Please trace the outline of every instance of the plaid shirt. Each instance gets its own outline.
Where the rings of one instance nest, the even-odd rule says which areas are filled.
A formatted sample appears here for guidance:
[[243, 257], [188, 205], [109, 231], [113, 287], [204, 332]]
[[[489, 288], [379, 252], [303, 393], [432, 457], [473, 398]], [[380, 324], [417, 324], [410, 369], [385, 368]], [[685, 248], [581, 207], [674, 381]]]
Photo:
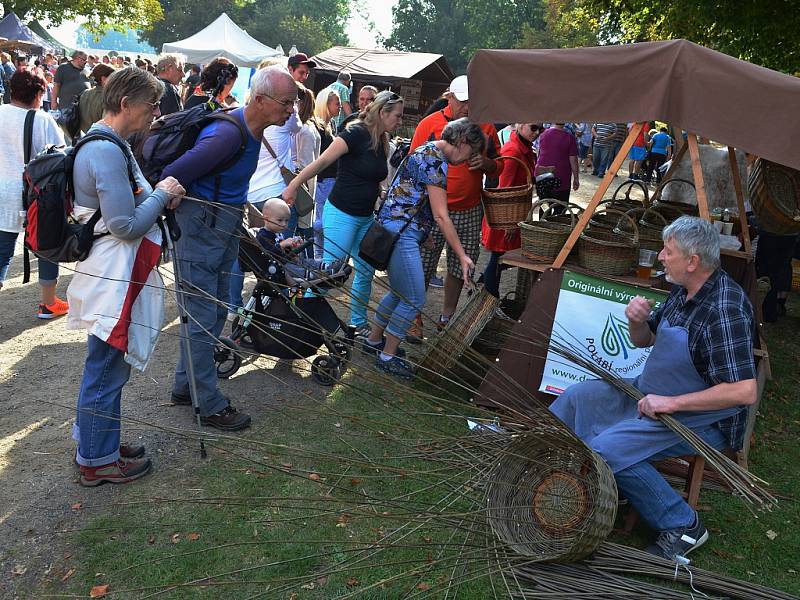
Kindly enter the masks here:
[[[723, 383], [730, 383], [757, 378], [753, 350], [756, 332], [752, 306], [744, 290], [721, 269], [717, 269], [691, 299], [687, 300], [687, 290], [680, 286], [674, 286], [669, 296], [660, 309], [652, 314], [648, 322], [650, 329], [656, 333], [660, 321], [665, 318], [671, 326], [683, 327], [688, 330], [689, 351], [698, 374], [711, 386]], [[719, 428], [726, 436], [734, 449], [741, 449], [747, 417], [747, 410], [745, 406], [739, 413], [719, 423]]]

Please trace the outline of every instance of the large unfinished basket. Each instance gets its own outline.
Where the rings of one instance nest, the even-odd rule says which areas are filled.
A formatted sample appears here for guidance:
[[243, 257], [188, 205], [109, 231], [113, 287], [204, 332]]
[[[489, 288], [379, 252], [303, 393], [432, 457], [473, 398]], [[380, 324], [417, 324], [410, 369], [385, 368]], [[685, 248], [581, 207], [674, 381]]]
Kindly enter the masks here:
[[542, 424], [535, 430], [526, 433], [509, 445], [489, 475], [486, 499], [489, 524], [498, 538], [516, 552], [534, 560], [568, 562], [583, 558], [593, 552], [611, 531], [615, 520], [617, 504], [617, 489], [611, 470], [602, 458], [558, 426]]

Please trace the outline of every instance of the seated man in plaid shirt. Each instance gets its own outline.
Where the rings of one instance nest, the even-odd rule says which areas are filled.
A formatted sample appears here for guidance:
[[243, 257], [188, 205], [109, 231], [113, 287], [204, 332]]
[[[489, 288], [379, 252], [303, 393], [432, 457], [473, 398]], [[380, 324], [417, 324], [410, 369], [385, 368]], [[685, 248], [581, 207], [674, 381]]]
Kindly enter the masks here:
[[652, 347], [643, 371], [633, 384], [646, 395], [637, 403], [602, 380], [589, 381], [569, 387], [549, 408], [608, 463], [614, 473], [618, 490], [659, 535], [648, 551], [668, 559], [684, 556], [708, 540], [708, 533], [697, 514], [654, 468], [653, 461], [697, 452], [657, 419], [657, 414], [670, 414], [717, 449], [742, 448], [748, 407], [756, 401], [757, 387], [753, 350], [755, 327], [752, 306], [744, 290], [720, 268], [719, 235], [708, 221], [684, 215], [663, 230], [664, 248], [658, 256], [674, 289], [656, 312], [643, 297], [633, 298], [626, 308], [631, 340], [637, 347]]

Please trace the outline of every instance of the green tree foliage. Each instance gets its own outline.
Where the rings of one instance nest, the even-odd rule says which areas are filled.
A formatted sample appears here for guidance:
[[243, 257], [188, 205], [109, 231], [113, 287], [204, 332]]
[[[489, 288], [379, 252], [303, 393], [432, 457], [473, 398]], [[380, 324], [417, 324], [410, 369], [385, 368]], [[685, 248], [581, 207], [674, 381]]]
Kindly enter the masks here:
[[598, 32], [600, 25], [600, 21], [596, 14], [582, 5], [581, 0], [547, 0], [544, 22], [544, 27], [537, 27], [527, 24], [523, 27], [521, 40], [517, 47], [524, 48], [564, 48], [588, 46], [594, 46], [598, 44]]
[[572, 8], [599, 16], [599, 36], [601, 41], [608, 43], [644, 41], [683, 38], [739, 58], [774, 69], [792, 73], [800, 71], [800, 11], [796, 0], [740, 0], [733, 2], [726, 0], [671, 0], [664, 2], [653, 0], [578, 0]]
[[274, 47], [280, 44], [287, 50], [293, 45], [310, 55], [320, 52], [334, 45], [346, 44], [348, 40], [344, 29], [350, 13], [350, 4], [345, 0], [261, 0], [252, 2], [244, 0], [160, 0], [165, 18], [142, 32], [142, 38], [158, 49], [163, 43], [183, 39], [192, 35], [209, 24], [225, 11], [238, 25], [259, 41]]
[[[410, 51], [426, 51], [444, 54], [455, 72], [464, 72], [475, 50], [482, 48], [503, 48], [559, 46], [570, 42], [574, 45], [583, 40], [560, 21], [561, 15], [553, 6], [566, 4], [567, 0], [400, 0], [393, 10], [393, 32], [383, 42], [386, 47]], [[587, 33], [583, 27], [579, 33], [586, 38]], [[588, 39], [593, 39], [589, 30]]]
[[57, 26], [65, 20], [83, 18], [86, 22], [84, 26], [94, 34], [101, 34], [110, 29], [125, 31], [131, 28], [136, 29], [149, 26], [163, 17], [162, 7], [158, 0], [0, 0], [0, 6], [4, 14], [13, 11], [24, 21], [44, 18]]

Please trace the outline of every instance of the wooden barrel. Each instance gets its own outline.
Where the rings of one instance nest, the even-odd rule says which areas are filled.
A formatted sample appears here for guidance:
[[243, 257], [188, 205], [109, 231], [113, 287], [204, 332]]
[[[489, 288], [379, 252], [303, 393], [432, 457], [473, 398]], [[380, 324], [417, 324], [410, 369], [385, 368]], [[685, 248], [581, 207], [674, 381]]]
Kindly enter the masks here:
[[769, 232], [779, 235], [787, 235], [800, 233], [800, 171], [760, 158], [755, 161], [748, 180], [748, 190], [753, 211], [758, 218], [759, 226]]

